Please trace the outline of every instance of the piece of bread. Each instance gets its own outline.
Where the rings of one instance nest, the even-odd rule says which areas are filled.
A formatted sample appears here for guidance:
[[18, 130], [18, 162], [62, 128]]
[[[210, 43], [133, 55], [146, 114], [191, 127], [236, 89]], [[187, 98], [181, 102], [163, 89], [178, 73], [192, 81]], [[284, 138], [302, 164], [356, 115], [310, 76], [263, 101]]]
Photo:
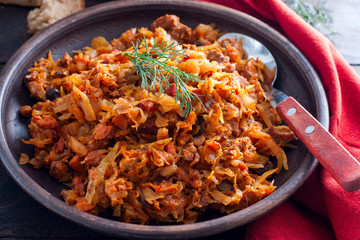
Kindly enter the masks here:
[[37, 8], [30, 11], [27, 17], [28, 27], [30, 33], [34, 34], [42, 30], [48, 26], [65, 17], [69, 15], [84, 9], [85, 7], [85, 0], [42, 0], [42, 4], [41, 4], [40, 8]]
[[24, 6], [30, 6], [37, 7], [41, 5], [42, 1], [43, 0], [0, 0], [0, 3], [7, 4], [19, 5]]

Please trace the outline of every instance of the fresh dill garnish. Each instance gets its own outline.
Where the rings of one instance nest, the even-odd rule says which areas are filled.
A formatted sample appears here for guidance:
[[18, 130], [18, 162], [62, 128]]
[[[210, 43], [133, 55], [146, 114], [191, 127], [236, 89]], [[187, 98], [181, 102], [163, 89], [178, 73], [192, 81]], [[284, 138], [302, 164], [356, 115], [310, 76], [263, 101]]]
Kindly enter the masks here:
[[142, 78], [141, 88], [160, 93], [161, 94], [171, 86], [170, 79], [172, 79], [174, 83], [176, 92], [175, 95], [175, 101], [180, 101], [180, 107], [184, 112], [184, 116], [187, 117], [190, 112], [194, 109], [191, 103], [196, 99], [201, 101], [196, 93], [194, 93], [187, 88], [187, 82], [202, 82], [196, 75], [187, 73], [180, 70], [179, 67], [169, 66], [168, 61], [181, 61], [181, 57], [185, 56], [183, 49], [173, 42], [169, 43], [164, 41], [156, 41], [152, 47], [148, 46], [146, 38], [144, 36], [143, 39], [137, 41], [133, 46], [133, 52], [127, 52], [123, 54], [129, 57], [130, 61], [135, 65], [137, 73]]
[[325, 36], [330, 37], [336, 33], [331, 29], [332, 18], [330, 14], [328, 9], [326, 9], [322, 1], [317, 1], [295, 0], [284, 0], [285, 3], [291, 8], [307, 22], [314, 27], [324, 34]]

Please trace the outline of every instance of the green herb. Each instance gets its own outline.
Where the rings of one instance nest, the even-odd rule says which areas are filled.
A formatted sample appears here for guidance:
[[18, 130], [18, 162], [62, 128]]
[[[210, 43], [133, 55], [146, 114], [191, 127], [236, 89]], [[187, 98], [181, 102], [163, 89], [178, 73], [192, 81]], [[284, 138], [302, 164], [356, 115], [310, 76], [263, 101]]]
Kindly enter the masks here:
[[325, 8], [324, 4], [320, 1], [293, 0], [283, 0], [286, 4], [300, 15], [303, 19], [321, 32], [325, 35], [329, 37], [335, 33], [331, 28], [332, 18], [330, 14], [328, 9]]
[[[141, 41], [137, 41], [133, 46], [133, 52], [128, 52], [124, 54], [129, 57], [130, 61], [135, 65], [137, 73], [142, 79], [141, 87], [145, 89], [160, 93], [161, 94], [170, 87], [170, 79], [173, 79], [176, 91], [175, 97], [175, 101], [180, 101], [180, 109], [184, 110], [184, 116], [187, 117], [190, 112], [194, 109], [191, 103], [196, 99], [201, 102], [197, 94], [190, 91], [187, 87], [187, 82], [201, 82], [201, 80], [195, 75], [183, 72], [179, 68], [168, 65], [167, 61], [181, 61], [181, 57], [185, 56], [184, 51], [177, 44], [160, 41], [155, 42], [153, 47], [148, 47], [145, 37]], [[145, 48], [145, 52], [140, 52], [141, 48]]]

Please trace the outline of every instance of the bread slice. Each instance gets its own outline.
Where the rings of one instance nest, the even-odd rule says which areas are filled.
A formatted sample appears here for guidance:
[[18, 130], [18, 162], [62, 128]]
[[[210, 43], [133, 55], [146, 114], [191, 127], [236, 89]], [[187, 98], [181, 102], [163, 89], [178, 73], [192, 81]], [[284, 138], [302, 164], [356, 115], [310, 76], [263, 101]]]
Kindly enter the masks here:
[[42, 0], [42, 4], [41, 4], [40, 8], [37, 8], [30, 11], [27, 17], [29, 32], [34, 34], [42, 30], [48, 26], [65, 17], [81, 10], [85, 8], [85, 0]]
[[0, 3], [7, 4], [19, 5], [24, 6], [28, 6], [37, 7], [41, 5], [42, 1], [43, 0], [0, 0]]

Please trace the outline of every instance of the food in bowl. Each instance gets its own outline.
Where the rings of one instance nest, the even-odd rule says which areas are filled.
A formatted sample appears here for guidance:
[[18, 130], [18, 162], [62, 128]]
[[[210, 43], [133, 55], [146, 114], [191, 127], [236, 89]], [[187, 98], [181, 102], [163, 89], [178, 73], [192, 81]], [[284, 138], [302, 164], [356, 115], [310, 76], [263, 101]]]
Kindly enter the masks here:
[[287, 169], [287, 159], [282, 147], [287, 146], [296, 138], [288, 127], [281, 125], [281, 120], [270, 103], [260, 83], [272, 74], [259, 59], [248, 59], [239, 42], [233, 39], [217, 40], [221, 33], [214, 26], [201, 24], [192, 30], [180, 22], [178, 16], [164, 15], [153, 22], [150, 28], [130, 29], [109, 43], [104, 37], [93, 38], [91, 46], [79, 51], [72, 57], [66, 52], [62, 59], [53, 60], [50, 52], [47, 59], [42, 58], [30, 69], [24, 80], [32, 97], [39, 100], [34, 106], [21, 106], [20, 113], [32, 119], [29, 125], [30, 139], [22, 142], [34, 145], [35, 153], [31, 159], [25, 154], [21, 154], [20, 164], [30, 164], [37, 168], [49, 168], [50, 175], [64, 183], [69, 183], [70, 187], [60, 193], [66, 203], [80, 210], [95, 214], [110, 212], [121, 221], [145, 224], [150, 221], [194, 223], [199, 215], [208, 209], [215, 209], [227, 214], [240, 210], [259, 201], [277, 189], [270, 175]]

